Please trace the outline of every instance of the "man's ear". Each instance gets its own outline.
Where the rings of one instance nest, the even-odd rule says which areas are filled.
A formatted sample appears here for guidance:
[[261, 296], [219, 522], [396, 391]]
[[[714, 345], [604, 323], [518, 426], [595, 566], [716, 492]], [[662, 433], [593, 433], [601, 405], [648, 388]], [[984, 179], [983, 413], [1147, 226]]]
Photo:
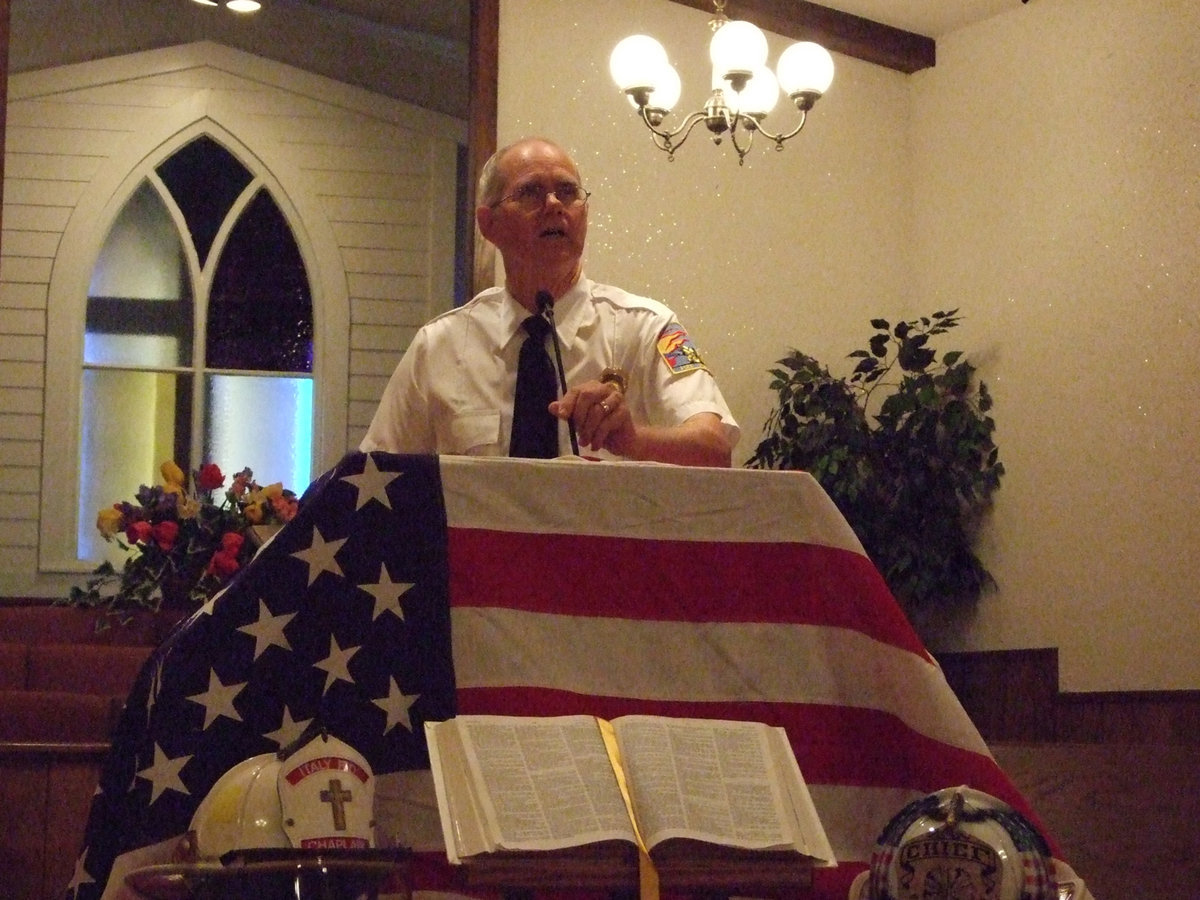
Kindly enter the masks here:
[[493, 224], [495, 211], [489, 206], [478, 206], [475, 215], [477, 226], [481, 235], [490, 242], [492, 242]]

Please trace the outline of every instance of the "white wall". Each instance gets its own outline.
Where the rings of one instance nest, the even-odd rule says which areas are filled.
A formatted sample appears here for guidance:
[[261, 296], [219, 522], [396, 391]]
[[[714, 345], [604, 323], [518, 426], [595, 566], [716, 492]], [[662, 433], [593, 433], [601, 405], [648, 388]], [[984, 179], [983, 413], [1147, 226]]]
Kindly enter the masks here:
[[939, 41], [937, 67], [913, 77], [917, 293], [937, 304], [961, 303], [970, 317], [961, 338], [986, 361], [984, 373], [996, 395], [997, 438], [1008, 470], [988, 542], [989, 559], [1003, 587], [954, 645], [973, 648], [1059, 644], [1065, 690], [1200, 688], [1200, 595], [1191, 554], [1200, 544], [1200, 390], [1193, 373], [1200, 326], [1200, 139], [1200, 5], [1192, 0], [1040, 0]]
[[[586, 269], [591, 277], [662, 299], [676, 309], [719, 379], [744, 431], [737, 461], [751, 455], [770, 404], [767, 369], [793, 345], [837, 368], [868, 335], [871, 317], [901, 318], [959, 305], [967, 320], [946, 345], [967, 350], [996, 396], [997, 438], [1008, 471], [982, 551], [1001, 588], [985, 598], [976, 620], [944, 624], [936, 650], [1059, 646], [1062, 689], [1072, 691], [1200, 688], [1200, 620], [1186, 550], [1198, 544], [1197, 389], [1185, 359], [1197, 333], [1198, 144], [1196, 82], [1200, 45], [1200, 5], [1191, 0], [1038, 0], [941, 39], [938, 67], [910, 77], [841, 56], [832, 90], [817, 105], [804, 132], [779, 153], [760, 145], [740, 169], [729, 146], [713, 147], [701, 128], [670, 163], [654, 146], [607, 76], [608, 51], [624, 35], [642, 30], [663, 40], [686, 85], [680, 109], [700, 107], [707, 90], [708, 15], [662, 0], [504, 0], [501, 6], [499, 144], [529, 133], [545, 134], [571, 149], [594, 196]], [[772, 59], [788, 41], [772, 36]]]
[[453, 294], [456, 158], [466, 128], [456, 120], [208, 41], [15, 75], [9, 79], [2, 244], [0, 248], [0, 596], [64, 596], [68, 586], [92, 566], [74, 559], [76, 491], [62, 488], [76, 483], [79, 383], [86, 286], [107, 227], [148, 168], [202, 132], [212, 134], [261, 176], [290, 223], [306, 266], [314, 302], [314, 471], [323, 471], [360, 441], [392, 367], [419, 324], [449, 306]]

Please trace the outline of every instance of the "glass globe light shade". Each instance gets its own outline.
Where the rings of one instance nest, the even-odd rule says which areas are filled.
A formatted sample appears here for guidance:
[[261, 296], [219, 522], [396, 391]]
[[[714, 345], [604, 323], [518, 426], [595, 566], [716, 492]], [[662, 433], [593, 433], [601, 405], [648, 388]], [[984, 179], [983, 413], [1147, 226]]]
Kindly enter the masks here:
[[[737, 108], [742, 114], [764, 117], [773, 109], [778, 101], [780, 92], [775, 74], [764, 64], [754, 70], [751, 78], [741, 92], [732, 94], [736, 98]], [[734, 105], [731, 101], [730, 106]]]
[[[681, 79], [674, 67], [664, 61], [651, 75], [654, 86], [650, 91], [646, 107], [670, 112], [678, 102], [681, 92]], [[628, 94], [627, 98], [631, 106], [635, 109], [640, 108], [633, 94]]]
[[812, 42], [800, 42], [792, 45], [783, 52], [777, 65], [778, 83], [783, 92], [789, 96], [804, 92], [823, 94], [831, 84], [834, 73], [834, 63], [831, 55], [824, 47]]
[[732, 72], [739, 73], [749, 73], [766, 62], [768, 51], [766, 36], [752, 23], [740, 20], [725, 22], [715, 33], [710, 44], [710, 58], [716, 72], [723, 78]]
[[614, 81], [621, 90], [625, 91], [635, 88], [646, 88], [655, 89], [657, 85], [653, 78], [663, 66], [669, 66], [665, 49], [657, 40], [646, 35], [636, 34], [625, 38], [616, 45], [611, 53], [609, 63], [610, 73]]

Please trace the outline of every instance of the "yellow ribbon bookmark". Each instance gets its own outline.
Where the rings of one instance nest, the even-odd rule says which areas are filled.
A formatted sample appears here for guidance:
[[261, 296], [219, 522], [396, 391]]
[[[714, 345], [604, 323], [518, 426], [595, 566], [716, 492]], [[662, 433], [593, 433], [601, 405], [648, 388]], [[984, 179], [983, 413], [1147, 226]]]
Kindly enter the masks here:
[[618, 783], [635, 836], [638, 848], [639, 866], [639, 892], [640, 900], [659, 900], [659, 878], [648, 852], [636, 819], [628, 786], [614, 729], [610, 722], [596, 718], [607, 753]]

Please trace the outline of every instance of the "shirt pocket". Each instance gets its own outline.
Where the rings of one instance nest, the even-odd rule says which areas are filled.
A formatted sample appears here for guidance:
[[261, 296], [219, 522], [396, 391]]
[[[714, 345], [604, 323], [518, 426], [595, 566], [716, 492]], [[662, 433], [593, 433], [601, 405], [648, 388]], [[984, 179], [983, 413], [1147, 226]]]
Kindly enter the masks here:
[[442, 452], [461, 454], [471, 453], [482, 454], [496, 453], [500, 438], [501, 414], [496, 410], [476, 410], [459, 413], [449, 420], [444, 434], [439, 437], [439, 443], [446, 448]]

